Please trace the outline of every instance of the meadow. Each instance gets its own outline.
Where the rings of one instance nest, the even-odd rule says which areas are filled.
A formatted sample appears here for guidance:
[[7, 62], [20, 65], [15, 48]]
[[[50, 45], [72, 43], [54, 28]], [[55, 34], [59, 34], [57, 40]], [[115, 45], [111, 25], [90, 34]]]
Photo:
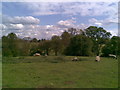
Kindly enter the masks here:
[[2, 61], [3, 64], [2, 69], [3, 76], [2, 79], [2, 87], [5, 88], [118, 88], [118, 60], [110, 58], [106, 58], [102, 57], [100, 62], [95, 62], [95, 57], [79, 57], [79, 61], [72, 61], [70, 60], [74, 57], [72, 56], [46, 56], [48, 57], [43, 56], [33, 57], [34, 56], [31, 56], [27, 57], [12, 57], [6, 58], [4, 57]]

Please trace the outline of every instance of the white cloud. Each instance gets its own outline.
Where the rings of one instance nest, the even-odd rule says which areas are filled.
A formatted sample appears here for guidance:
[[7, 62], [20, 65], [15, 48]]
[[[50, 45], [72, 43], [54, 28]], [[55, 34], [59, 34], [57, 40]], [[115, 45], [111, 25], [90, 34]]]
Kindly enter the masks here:
[[84, 30], [85, 29], [88, 27], [89, 27], [89, 25], [82, 23], [76, 26], [78, 27], [76, 28]]
[[25, 16], [27, 17], [21, 16], [11, 17], [3, 15], [2, 19], [2, 23], [5, 24], [39, 24], [40, 22], [40, 20], [31, 16]]
[[102, 26], [102, 23], [95, 22], [97, 23], [94, 23], [98, 26]]
[[24, 26], [21, 24], [9, 24], [7, 27], [8, 30], [11, 30], [14, 29], [12, 30], [17, 29], [22, 29]]
[[18, 30], [23, 28], [24, 26], [21, 24], [4, 24], [0, 25], [2, 28], [2, 30]]
[[26, 5], [29, 10], [33, 11], [33, 13], [31, 14], [36, 15], [47, 15], [60, 14], [67, 15], [65, 14], [70, 15], [74, 15], [89, 16], [98, 16], [105, 15], [110, 17], [115, 15], [114, 14], [118, 13], [117, 7], [118, 9], [118, 3], [116, 2], [117, 3], [113, 2], [115, 3], [111, 2], [66, 2], [68, 3], [60, 2], [46, 2], [48, 3], [43, 2], [39, 3], [39, 2], [37, 3], [24, 3], [24, 5]]
[[72, 27], [73, 26], [75, 27], [74, 23], [76, 23], [75, 19], [73, 20], [74, 19], [70, 19], [68, 20], [62, 20], [58, 21], [57, 25], [43, 25], [43, 26], [36, 24], [38, 25], [34, 24], [7, 24], [9, 23], [2, 24], [2, 27], [4, 27], [2, 31], [3, 33], [3, 35], [7, 35], [8, 33], [13, 32], [17, 34], [18, 36], [23, 38], [24, 37], [28, 37], [28, 36], [32, 38], [42, 39], [43, 38], [50, 38], [54, 35], [61, 35], [62, 31], [63, 33], [65, 29], [66, 31], [68, 27]]
[[55, 12], [42, 12], [38, 11], [40, 12], [35, 12], [32, 14], [36, 16], [45, 15], [54, 15], [59, 13]]
[[113, 30], [107, 30], [114, 36], [118, 36], [118, 30], [116, 29], [111, 29]]
[[103, 24], [103, 20], [98, 20], [94, 18], [92, 18], [88, 20], [90, 24], [97, 25], [98, 26], [102, 26]]
[[107, 18], [103, 20], [98, 20], [94, 18], [92, 18], [88, 20], [90, 24], [100, 26], [107, 26], [115, 24], [118, 24], [118, 22], [117, 18]]
[[118, 35], [118, 22], [117, 18], [107, 18], [103, 20], [98, 20], [94, 18], [90, 19], [89, 20], [89, 24], [90, 22], [89, 26], [92, 26], [90, 25], [95, 26], [93, 25], [100, 27], [102, 27], [106, 30], [110, 32], [111, 32], [112, 35]]
[[24, 5], [30, 10], [34, 12], [32, 14], [37, 16], [44, 15], [49, 15], [58, 14], [59, 13], [58, 8], [59, 10], [59, 4], [57, 3], [48, 3], [50, 2], [45, 3], [39, 2], [41, 3], [28, 3], [30, 4], [27, 3], [21, 4]]
[[59, 34], [54, 34], [53, 32], [52, 36], [58, 35]]
[[[0, 25], [2, 28], [2, 33], [3, 35], [7, 35], [8, 33], [12, 32], [16, 33], [19, 37], [23, 38], [24, 37], [28, 37], [40, 39], [45, 38], [49, 38], [53, 36], [54, 35], [59, 35], [65, 30], [63, 29], [67, 29], [59, 26], [60, 25], [44, 25], [42, 26], [38, 24], [23, 24], [21, 21], [19, 24], [13, 23], [15, 24], [8, 22], [10, 23], [5, 23], [1, 25]], [[15, 17], [11, 18], [14, 19], [14, 18]]]
[[107, 18], [105, 22], [107, 24], [118, 24], [118, 19], [116, 18]]
[[[76, 18], [74, 17], [70, 18], [72, 19], [65, 20], [61, 20], [56, 23], [56, 25], [42, 25], [44, 26], [39, 25], [40, 23], [40, 19], [30, 16], [21, 17], [19, 16], [11, 17], [7, 16], [3, 16], [3, 20], [2, 29], [3, 35], [6, 35], [11, 32], [15, 32], [19, 37], [26, 37], [28, 36], [32, 38], [39, 38], [37, 39], [45, 38], [49, 38], [53, 36], [54, 35], [61, 35], [62, 32], [65, 32], [63, 31], [68, 29], [67, 28], [73, 27], [79, 29], [83, 29], [87, 28], [90, 24], [100, 26], [105, 26], [115, 23], [117, 23], [117, 18], [109, 17], [106, 19], [102, 20], [98, 20], [94, 18], [89, 19], [88, 24], [80, 23], [82, 24], [76, 25]], [[108, 30], [111, 31], [113, 35], [115, 34], [112, 30]], [[116, 30], [115, 31], [116, 33]]]
[[75, 23], [77, 22], [71, 19], [69, 20], [60, 20], [57, 24], [63, 27], [75, 27], [74, 23]]

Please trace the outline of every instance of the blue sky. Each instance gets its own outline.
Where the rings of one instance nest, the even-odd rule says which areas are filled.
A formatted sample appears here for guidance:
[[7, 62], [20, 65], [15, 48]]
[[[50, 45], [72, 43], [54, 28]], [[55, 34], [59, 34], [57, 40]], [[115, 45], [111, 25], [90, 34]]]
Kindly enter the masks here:
[[6, 35], [11, 32], [15, 32], [19, 37], [30, 37], [34, 38], [34, 37], [39, 39], [44, 38], [49, 38], [54, 35], [60, 35], [65, 29], [73, 27], [79, 29], [84, 29], [92, 25], [100, 27], [102, 27], [106, 30], [110, 32], [114, 35], [117, 35], [118, 31], [118, 3], [116, 2], [2, 2], [2, 26], [3, 30], [2, 31], [3, 35]]

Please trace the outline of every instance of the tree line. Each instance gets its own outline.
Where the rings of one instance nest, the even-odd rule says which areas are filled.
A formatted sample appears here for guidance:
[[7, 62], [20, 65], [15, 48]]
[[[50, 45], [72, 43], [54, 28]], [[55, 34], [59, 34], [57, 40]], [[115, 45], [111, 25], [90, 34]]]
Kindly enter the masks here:
[[10, 33], [6, 36], [3, 36], [2, 39], [2, 55], [5, 56], [9, 56], [13, 57], [20, 56], [33, 56], [33, 54], [38, 53], [42, 54], [40, 55], [46, 55], [44, 54], [51, 55], [60, 55], [77, 56], [94, 56], [96, 55], [107, 56], [110, 54], [120, 55], [120, 37], [116, 36], [111, 36], [113, 35], [102, 28], [102, 27], [91, 26], [83, 30], [79, 30], [75, 28], [70, 28], [62, 33], [61, 36], [56, 36], [58, 35], [52, 36], [49, 40], [43, 39], [37, 40], [36, 38], [30, 39], [32, 38], [18, 38], [16, 34], [14, 33]]

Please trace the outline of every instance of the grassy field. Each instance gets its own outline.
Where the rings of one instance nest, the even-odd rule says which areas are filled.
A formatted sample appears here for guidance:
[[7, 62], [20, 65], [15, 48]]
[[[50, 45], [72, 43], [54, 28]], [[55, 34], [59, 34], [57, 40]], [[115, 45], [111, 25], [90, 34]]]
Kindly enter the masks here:
[[74, 57], [66, 56], [61, 56], [56, 57], [54, 56], [50, 56], [46, 57], [42, 56], [43, 57], [25, 57], [7, 58], [3, 58], [3, 88], [117, 88], [118, 86], [118, 60], [113, 59], [109, 58], [101, 58], [101, 60], [100, 62], [96, 62], [94, 61], [95, 57], [79, 57], [80, 59], [80, 61], [72, 61], [70, 60]]

